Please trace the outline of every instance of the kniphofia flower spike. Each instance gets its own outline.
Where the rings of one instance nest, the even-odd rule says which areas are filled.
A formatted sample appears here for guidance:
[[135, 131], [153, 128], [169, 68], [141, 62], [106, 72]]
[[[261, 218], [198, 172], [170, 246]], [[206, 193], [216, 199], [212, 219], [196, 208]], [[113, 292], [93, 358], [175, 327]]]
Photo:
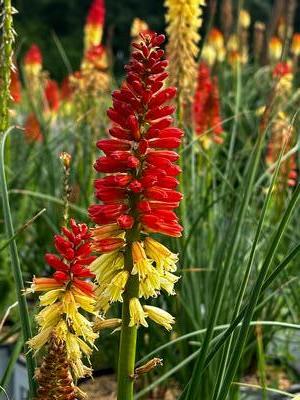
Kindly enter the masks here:
[[129, 377], [134, 375], [135, 329], [141, 325], [148, 327], [148, 318], [170, 330], [175, 319], [167, 312], [158, 308], [143, 305], [141, 299], [156, 297], [163, 291], [171, 295], [175, 294], [174, 285], [179, 279], [174, 273], [176, 269], [177, 256], [156, 240], [150, 237], [151, 232], [177, 237], [181, 235], [182, 228], [174, 211], [179, 205], [182, 194], [176, 190], [180, 168], [176, 163], [179, 155], [173, 150], [179, 147], [184, 131], [172, 126], [175, 107], [170, 103], [176, 95], [176, 89], [172, 87], [165, 87], [164, 82], [168, 76], [166, 69], [169, 63], [163, 59], [164, 51], [158, 47], [164, 42], [164, 36], [149, 32], [140, 34], [140, 40], [134, 43], [131, 61], [125, 68], [127, 77], [120, 90], [113, 92], [113, 106], [107, 113], [111, 123], [109, 138], [100, 140], [96, 146], [105, 153], [95, 163], [95, 170], [106, 175], [95, 180], [95, 195], [101, 203], [90, 206], [89, 211], [90, 217], [97, 225], [93, 230], [94, 250], [102, 254], [91, 264], [91, 270], [95, 273], [98, 286], [96, 291], [98, 308], [105, 315], [112, 302], [123, 302], [123, 309], [120, 354], [118, 399], [132, 399], [132, 382]]
[[83, 315], [82, 311], [92, 314], [96, 314], [95, 310], [94, 287], [92, 283], [86, 280], [95, 277], [90, 271], [89, 266], [95, 257], [91, 256], [90, 234], [86, 225], [77, 223], [71, 218], [70, 223], [70, 229], [63, 227], [62, 234], [55, 236], [54, 243], [59, 256], [51, 253], [45, 254], [45, 262], [56, 271], [51, 278], [34, 278], [31, 288], [32, 292], [42, 292], [39, 298], [42, 309], [36, 317], [39, 327], [39, 333], [28, 342], [32, 350], [38, 350], [50, 341], [53, 332], [57, 338], [65, 343], [68, 361], [76, 379], [91, 373], [90, 369], [83, 364], [82, 359], [83, 354], [88, 357], [91, 353], [97, 335], [93, 331], [90, 321]]

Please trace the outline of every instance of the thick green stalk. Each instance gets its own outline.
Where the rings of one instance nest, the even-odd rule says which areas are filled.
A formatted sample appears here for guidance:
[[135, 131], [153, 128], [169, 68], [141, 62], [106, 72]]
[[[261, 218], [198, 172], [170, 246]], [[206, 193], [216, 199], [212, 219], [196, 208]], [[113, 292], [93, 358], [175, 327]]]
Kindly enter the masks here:
[[[19, 310], [20, 319], [22, 328], [23, 338], [25, 343], [32, 337], [30, 321], [26, 300], [24, 293], [24, 285], [17, 248], [16, 241], [12, 240], [9, 245], [11, 262], [14, 277]], [[15, 234], [13, 226], [10, 206], [5, 173], [4, 154], [5, 141], [7, 136], [12, 129], [11, 127], [1, 138], [0, 159], [0, 179], [4, 220], [7, 236], [8, 238], [12, 238]], [[25, 344], [25, 349], [27, 365], [29, 385], [29, 398], [31, 399], [34, 397], [35, 389], [34, 373], [35, 369], [35, 363], [32, 352], [29, 352], [29, 348]]]
[[[130, 312], [129, 307], [130, 299], [134, 297], [139, 297], [139, 284], [138, 275], [130, 275], [123, 295], [122, 318], [122, 322], [119, 352], [118, 375], [118, 383], [117, 400], [133, 400], [134, 384], [134, 380], [133, 375], [134, 375], [136, 352], [137, 330], [137, 326], [129, 327], [130, 319]], [[132, 249], [132, 243], [139, 239], [139, 232], [138, 227], [135, 227], [127, 233], [126, 237], [127, 243], [124, 256], [124, 267], [130, 274], [133, 268]]]

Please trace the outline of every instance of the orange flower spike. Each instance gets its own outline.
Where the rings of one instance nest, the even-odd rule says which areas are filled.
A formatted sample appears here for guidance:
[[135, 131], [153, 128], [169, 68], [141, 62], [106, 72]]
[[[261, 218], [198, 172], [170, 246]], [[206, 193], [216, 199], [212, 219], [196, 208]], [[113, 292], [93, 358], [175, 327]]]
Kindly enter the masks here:
[[17, 68], [15, 68], [11, 70], [11, 76], [10, 89], [10, 93], [12, 98], [15, 103], [20, 103], [21, 101], [21, 84], [19, 76], [19, 73]]
[[281, 40], [277, 37], [272, 37], [269, 43], [269, 54], [271, 61], [277, 61], [281, 58], [283, 45]]
[[291, 52], [294, 56], [299, 57], [300, 53], [300, 33], [296, 33], [293, 35], [291, 47]]
[[213, 46], [216, 50], [219, 50], [224, 48], [224, 38], [222, 32], [216, 28], [212, 28], [209, 34], [208, 39], [208, 43]]
[[28, 142], [36, 142], [41, 141], [43, 140], [43, 136], [41, 130], [41, 128], [39, 122], [36, 117], [33, 113], [32, 113], [28, 115], [24, 125], [25, 131], [25, 137]]
[[104, 0], [93, 0], [87, 16], [86, 23], [84, 30], [85, 36], [84, 41], [85, 51], [88, 51], [92, 46], [96, 46], [100, 44], [102, 39], [103, 32], [103, 28], [105, 16], [105, 7]]
[[48, 107], [50, 111], [57, 112], [59, 108], [60, 102], [60, 94], [59, 87], [56, 81], [49, 79], [46, 84], [44, 92]]

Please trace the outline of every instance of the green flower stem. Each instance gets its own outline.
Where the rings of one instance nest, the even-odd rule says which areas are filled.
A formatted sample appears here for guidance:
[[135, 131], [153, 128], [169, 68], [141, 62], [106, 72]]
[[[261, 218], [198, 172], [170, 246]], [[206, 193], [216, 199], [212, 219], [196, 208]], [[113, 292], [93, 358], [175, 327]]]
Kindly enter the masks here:
[[[137, 326], [129, 327], [130, 319], [130, 312], [129, 307], [130, 299], [139, 295], [139, 282], [138, 275], [130, 275], [123, 295], [122, 318], [122, 322], [120, 342], [119, 353], [118, 376], [118, 385], [117, 400], [133, 400], [134, 386], [134, 378], [133, 378], [135, 366], [136, 351], [137, 331]], [[127, 243], [124, 256], [124, 267], [130, 274], [133, 268], [132, 247], [132, 243], [139, 239], [139, 230], [137, 225], [132, 230], [127, 233], [126, 238]]]
[[0, 79], [1, 83], [0, 102], [0, 132], [3, 132], [7, 130], [9, 122], [9, 107], [10, 95], [9, 91], [10, 85], [10, 76], [12, 64], [12, 45], [14, 38], [13, 32], [12, 15], [12, 8], [10, 0], [3, 0], [3, 4], [1, 0], [0, 1], [0, 26], [3, 25], [0, 29], [0, 37], [3, 36], [0, 40]]
[[[15, 284], [19, 310], [20, 320], [22, 328], [23, 337], [25, 344], [32, 336], [30, 321], [26, 299], [23, 292], [24, 290], [24, 284], [21, 269], [18, 253], [16, 242], [15, 240], [11, 240], [9, 244], [10, 254]], [[15, 234], [13, 226], [10, 206], [5, 173], [4, 152], [6, 137], [13, 128], [11, 128], [1, 137], [0, 160], [0, 179], [4, 220], [6, 230], [8, 238], [12, 238]], [[35, 361], [32, 352], [30, 352], [26, 344], [25, 345], [25, 349], [27, 365], [29, 386], [29, 399], [34, 398], [35, 388], [34, 374], [35, 368]]]

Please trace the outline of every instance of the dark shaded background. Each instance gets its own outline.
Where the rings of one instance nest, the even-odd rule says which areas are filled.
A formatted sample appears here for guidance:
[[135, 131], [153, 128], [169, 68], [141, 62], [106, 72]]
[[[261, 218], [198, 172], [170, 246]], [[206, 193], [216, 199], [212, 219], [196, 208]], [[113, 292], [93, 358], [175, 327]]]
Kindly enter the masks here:
[[[77, 70], [82, 54], [83, 30], [86, 16], [91, 0], [16, 0], [12, 2], [19, 12], [15, 19], [15, 26], [18, 34], [17, 43], [17, 55], [19, 61], [32, 42], [36, 43], [41, 47], [44, 58], [44, 65], [54, 78], [60, 80], [68, 73], [53, 37], [57, 35], [73, 69]], [[128, 56], [130, 38], [129, 34], [131, 22], [135, 16], [146, 20], [152, 29], [161, 32], [165, 29], [164, 16], [165, 9], [162, 0], [106, 0], [106, 17], [104, 41], [112, 45], [114, 57], [114, 69], [118, 76], [122, 73], [122, 67]], [[244, 5], [251, 13], [252, 19], [257, 20], [268, 21], [273, 0], [245, 0]], [[218, 9], [222, 0], [217, 0]], [[217, 13], [216, 24], [220, 21]], [[238, 0], [233, 0], [237, 8]], [[300, 20], [298, 11], [298, 15], [299, 27]]]

